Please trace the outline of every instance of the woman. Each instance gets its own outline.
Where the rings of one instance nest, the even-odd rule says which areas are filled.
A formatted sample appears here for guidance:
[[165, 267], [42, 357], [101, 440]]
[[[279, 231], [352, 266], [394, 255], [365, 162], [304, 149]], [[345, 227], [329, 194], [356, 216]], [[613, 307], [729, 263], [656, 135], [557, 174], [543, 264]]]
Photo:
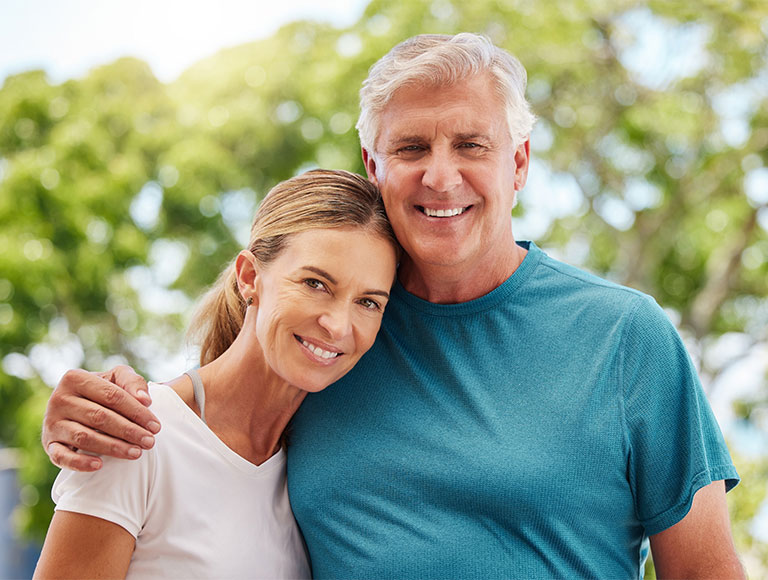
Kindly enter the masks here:
[[151, 384], [152, 409], [165, 426], [154, 448], [135, 463], [105, 458], [102, 470], [92, 473], [61, 472], [52, 490], [57, 506], [35, 574], [39, 577], [200, 577], [213, 578], [254, 577], [285, 578], [309, 577], [310, 571], [302, 539], [291, 512], [287, 496], [283, 432], [307, 393], [322, 390], [347, 372], [373, 344], [395, 275], [398, 247], [376, 188], [363, 178], [347, 172], [314, 170], [277, 185], [262, 202], [253, 223], [249, 248], [240, 253], [204, 300], [192, 327], [202, 339], [200, 367], [166, 384]]

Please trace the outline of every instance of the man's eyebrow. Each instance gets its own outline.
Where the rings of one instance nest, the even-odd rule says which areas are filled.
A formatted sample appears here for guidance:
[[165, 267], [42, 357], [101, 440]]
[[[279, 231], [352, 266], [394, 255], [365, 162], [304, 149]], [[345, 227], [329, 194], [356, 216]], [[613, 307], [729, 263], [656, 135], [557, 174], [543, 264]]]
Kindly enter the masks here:
[[[310, 271], [316, 274], [325, 278], [333, 284], [337, 284], [336, 279], [323, 269], [312, 266], [304, 266], [302, 269]], [[390, 295], [388, 292], [381, 290], [369, 289], [364, 292], [364, 294], [381, 296], [389, 300]]]
[[456, 133], [456, 139], [464, 141], [469, 140], [482, 140], [489, 141], [490, 139], [489, 135], [482, 133], [473, 132], [471, 133]]
[[419, 143], [423, 141], [423, 137], [416, 135], [403, 135], [405, 136], [400, 136], [389, 142], [388, 145], [396, 147], [401, 145]]
[[[413, 134], [399, 136], [386, 144], [390, 147], [395, 148], [405, 145], [422, 143], [424, 140], [423, 136]], [[454, 139], [457, 141], [470, 141], [474, 140], [487, 142], [492, 140], [489, 134], [477, 132], [463, 132], [454, 134]]]

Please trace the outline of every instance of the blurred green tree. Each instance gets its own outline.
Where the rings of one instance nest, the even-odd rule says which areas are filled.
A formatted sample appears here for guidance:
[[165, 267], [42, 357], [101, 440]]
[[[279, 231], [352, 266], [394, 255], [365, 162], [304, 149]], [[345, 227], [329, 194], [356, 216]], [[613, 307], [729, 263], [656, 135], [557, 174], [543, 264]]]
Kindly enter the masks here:
[[[179, 351], [187, 307], [242, 244], [254, 206], [274, 183], [315, 165], [363, 172], [356, 135], [357, 93], [370, 65], [396, 43], [417, 33], [479, 31], [519, 57], [529, 71], [529, 96], [540, 119], [532, 139], [534, 166], [514, 215], [518, 237], [530, 237], [564, 260], [654, 295], [676, 321], [697, 363], [710, 398], [729, 401], [736, 390], [740, 400], [729, 408], [746, 431], [766, 435], [768, 320], [768, 4], [759, 0], [685, 2], [573, 0], [545, 4], [505, 0], [372, 1], [358, 23], [344, 31], [312, 22], [293, 22], [270, 38], [225, 50], [193, 66], [171, 85], [160, 84], [143, 62], [127, 58], [95, 70], [83, 79], [52, 86], [39, 70], [10, 77], [0, 90], [0, 386], [0, 442], [23, 449], [22, 476], [27, 487], [23, 526], [39, 538], [52, 512], [47, 493], [54, 473], [38, 444], [39, 423], [49, 388], [68, 365], [102, 369], [121, 359], [152, 375], [157, 361]], [[765, 573], [768, 562], [765, 546], [753, 538], [751, 523], [764, 499], [767, 463], [764, 449], [755, 456], [736, 459], [747, 481], [730, 494], [735, 537], [753, 575]], [[734, 369], [748, 360], [763, 360], [749, 390]]]

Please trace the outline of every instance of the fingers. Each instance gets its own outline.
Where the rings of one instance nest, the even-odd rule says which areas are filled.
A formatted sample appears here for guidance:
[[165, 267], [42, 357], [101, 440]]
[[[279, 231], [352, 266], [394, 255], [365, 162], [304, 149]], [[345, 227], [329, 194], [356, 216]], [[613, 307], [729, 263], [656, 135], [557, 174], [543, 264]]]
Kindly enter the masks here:
[[151, 398], [148, 392], [148, 386], [146, 380], [135, 372], [131, 367], [124, 365], [120, 365], [102, 374], [103, 378], [117, 385], [123, 389], [146, 406], [151, 405]]
[[146, 448], [151, 447], [152, 443], [142, 443], [142, 439], [159, 431], [160, 424], [155, 415], [133, 396], [124, 390], [121, 382], [113, 383], [111, 379], [119, 381], [128, 377], [135, 390], [138, 382], [133, 377], [138, 377], [146, 389], [146, 383], [128, 367], [117, 367], [106, 373], [97, 374], [79, 370], [67, 372], [54, 393], [60, 389], [66, 405], [67, 417], [84, 425]]
[[[52, 432], [53, 441], [49, 443], [48, 448], [55, 443], [63, 445], [68, 450], [87, 450], [87, 453], [102, 455], [106, 455], [123, 459], [135, 459], [141, 456], [142, 447], [151, 447], [148, 440], [140, 447], [124, 440], [113, 437], [94, 429], [92, 429], [72, 420], [63, 420], [56, 423], [55, 428]], [[84, 461], [80, 460], [78, 464]]]
[[[62, 415], [57, 418], [46, 416], [44, 423], [44, 443], [56, 441], [93, 453], [113, 455], [112, 451], [104, 446], [103, 442], [107, 439], [114, 439], [115, 448], [119, 457], [128, 456], [134, 458], [140, 456], [140, 448], [148, 449], [154, 445], [154, 435], [149, 431], [144, 429], [132, 421], [108, 408], [84, 398], [74, 397], [65, 397], [59, 410]], [[139, 448], [130, 455], [126, 446]], [[145, 408], [134, 400], [139, 407]]]
[[128, 367], [114, 369], [101, 375], [80, 370], [67, 371], [52, 394], [47, 407], [43, 423], [42, 442], [52, 461], [57, 465], [74, 469], [89, 471], [99, 468], [101, 462], [76, 453], [74, 449], [128, 459], [135, 459], [141, 455], [141, 450], [151, 448], [154, 444], [153, 434], [159, 431], [161, 425], [153, 413], [133, 396], [103, 377], [110, 377], [120, 381], [127, 380], [132, 383], [135, 392], [141, 392], [143, 379], [137, 382], [135, 373]]
[[57, 466], [75, 471], [88, 472], [96, 471], [101, 467], [102, 463], [100, 458], [77, 452], [62, 444], [57, 442], [52, 442], [47, 446], [46, 451], [52, 463]]

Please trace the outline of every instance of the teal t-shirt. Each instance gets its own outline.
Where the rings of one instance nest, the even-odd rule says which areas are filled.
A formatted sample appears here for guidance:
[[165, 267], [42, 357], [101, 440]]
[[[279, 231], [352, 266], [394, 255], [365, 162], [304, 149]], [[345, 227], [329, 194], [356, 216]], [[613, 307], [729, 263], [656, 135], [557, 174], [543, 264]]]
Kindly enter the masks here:
[[532, 243], [522, 243], [530, 250], [520, 267], [505, 283], [479, 299], [457, 305], [439, 305], [420, 300], [396, 284], [374, 347], [347, 376], [321, 393], [310, 394], [295, 417], [288, 456], [288, 481], [292, 506], [308, 546], [315, 578], [640, 578], [647, 551], [647, 537], [674, 525], [688, 512], [694, 492], [713, 481], [725, 479], [729, 490], [739, 479], [691, 362], [677, 332], [653, 299], [551, 259]]

